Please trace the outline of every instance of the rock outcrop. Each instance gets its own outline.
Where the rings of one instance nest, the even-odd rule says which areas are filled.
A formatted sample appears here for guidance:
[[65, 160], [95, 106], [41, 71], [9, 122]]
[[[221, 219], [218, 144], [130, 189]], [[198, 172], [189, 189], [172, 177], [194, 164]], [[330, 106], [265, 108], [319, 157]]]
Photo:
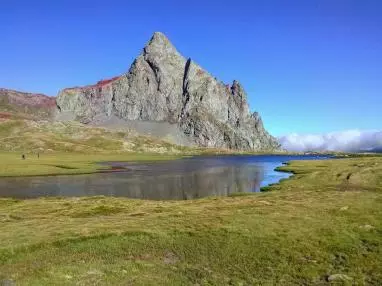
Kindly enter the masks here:
[[57, 105], [61, 113], [72, 113], [75, 119], [85, 123], [106, 120], [113, 116], [129, 121], [165, 122], [173, 124], [193, 142], [200, 146], [226, 148], [253, 151], [279, 149], [279, 142], [264, 129], [262, 121], [258, 113], [250, 114], [246, 94], [239, 81], [234, 81], [232, 85], [227, 85], [215, 78], [190, 59], [184, 58], [169, 41], [164, 34], [156, 32], [148, 43], [140, 56], [136, 59], [127, 74], [108, 80], [100, 81], [94, 85], [64, 89], [59, 94], [57, 98]]

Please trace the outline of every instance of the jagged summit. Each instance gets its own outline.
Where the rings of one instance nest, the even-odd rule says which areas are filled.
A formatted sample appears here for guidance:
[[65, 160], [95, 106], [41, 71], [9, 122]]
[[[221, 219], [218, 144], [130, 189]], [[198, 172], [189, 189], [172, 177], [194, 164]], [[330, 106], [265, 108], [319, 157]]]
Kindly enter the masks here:
[[154, 44], [167, 46], [168, 45], [172, 45], [170, 41], [166, 35], [161, 32], [154, 32], [154, 33], [147, 45], [151, 45]]
[[227, 85], [212, 76], [192, 60], [181, 55], [163, 33], [156, 32], [144, 48], [142, 52], [135, 60], [127, 73], [110, 81], [102, 81], [97, 84], [75, 89], [65, 89], [57, 96], [57, 105], [62, 113], [71, 113], [75, 119], [88, 123], [107, 121], [109, 118], [116, 117], [127, 122], [141, 122], [152, 123], [156, 126], [161, 123], [172, 124], [181, 136], [185, 136], [191, 143], [208, 147], [221, 147], [244, 150], [269, 150], [279, 148], [277, 141], [265, 131], [259, 114], [250, 114], [245, 91], [238, 81], [234, 81], [231, 85]]

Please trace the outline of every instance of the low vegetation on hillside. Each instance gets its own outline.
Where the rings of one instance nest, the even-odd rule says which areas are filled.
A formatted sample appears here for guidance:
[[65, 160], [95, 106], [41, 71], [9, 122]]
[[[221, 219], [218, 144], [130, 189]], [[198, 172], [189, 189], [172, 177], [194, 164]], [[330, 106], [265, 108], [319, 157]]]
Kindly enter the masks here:
[[90, 127], [76, 122], [55, 122], [24, 120], [4, 120], [0, 122], [0, 150], [4, 151], [32, 153], [69, 152], [95, 153], [96, 152], [134, 152], [177, 153], [186, 151], [187, 148], [176, 145], [153, 137], [141, 136], [133, 132], [121, 131], [122, 132], [108, 130], [103, 128]]
[[41, 94], [34, 94], [21, 92], [0, 88], [0, 120], [3, 118], [9, 118], [38, 119], [44, 119], [52, 118], [56, 110], [56, 106], [55, 99]]
[[297, 161], [282, 168], [297, 174], [292, 178], [271, 187], [269, 191], [245, 196], [215, 197], [189, 201], [151, 201], [104, 197], [68, 198], [45, 198], [29, 200], [0, 199], [0, 281], [24, 285], [239, 285], [382, 285], [382, 157], [370, 157], [318, 161]]

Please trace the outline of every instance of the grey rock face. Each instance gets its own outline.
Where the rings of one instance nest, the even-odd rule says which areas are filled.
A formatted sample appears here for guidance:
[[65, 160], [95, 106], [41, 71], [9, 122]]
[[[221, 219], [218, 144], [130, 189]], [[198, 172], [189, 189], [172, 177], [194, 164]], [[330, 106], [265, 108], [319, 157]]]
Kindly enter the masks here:
[[155, 33], [140, 55], [133, 63], [128, 73], [113, 79], [99, 82], [95, 85], [78, 88], [65, 89], [58, 94], [57, 105], [61, 112], [70, 112], [75, 115], [76, 119], [86, 123], [91, 122], [98, 118], [107, 118], [114, 116], [127, 120], [136, 120], [166, 122], [174, 124], [197, 145], [207, 147], [214, 147], [253, 151], [279, 149], [279, 143], [264, 129], [262, 121], [258, 113], [250, 114], [245, 91], [238, 81], [234, 81], [231, 86], [217, 80], [193, 61], [182, 56], [162, 33]]

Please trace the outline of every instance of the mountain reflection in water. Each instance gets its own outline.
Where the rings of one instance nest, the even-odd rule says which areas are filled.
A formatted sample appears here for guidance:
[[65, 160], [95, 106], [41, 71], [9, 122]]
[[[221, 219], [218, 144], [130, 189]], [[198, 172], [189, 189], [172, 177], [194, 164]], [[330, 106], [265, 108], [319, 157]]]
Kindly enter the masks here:
[[[181, 200], [199, 198], [210, 196], [224, 196], [239, 192], [258, 192], [262, 186], [277, 182], [283, 178], [288, 178], [290, 174], [273, 171], [285, 161], [293, 160], [316, 159], [316, 156], [219, 156], [187, 158], [171, 161], [147, 163], [111, 162], [102, 163], [113, 167], [117, 169], [126, 168], [126, 172], [102, 173], [87, 175], [36, 177], [0, 178], [0, 197], [30, 198], [46, 196], [89, 196], [100, 195], [158, 200]], [[326, 157], [318, 157], [322, 160]]]

